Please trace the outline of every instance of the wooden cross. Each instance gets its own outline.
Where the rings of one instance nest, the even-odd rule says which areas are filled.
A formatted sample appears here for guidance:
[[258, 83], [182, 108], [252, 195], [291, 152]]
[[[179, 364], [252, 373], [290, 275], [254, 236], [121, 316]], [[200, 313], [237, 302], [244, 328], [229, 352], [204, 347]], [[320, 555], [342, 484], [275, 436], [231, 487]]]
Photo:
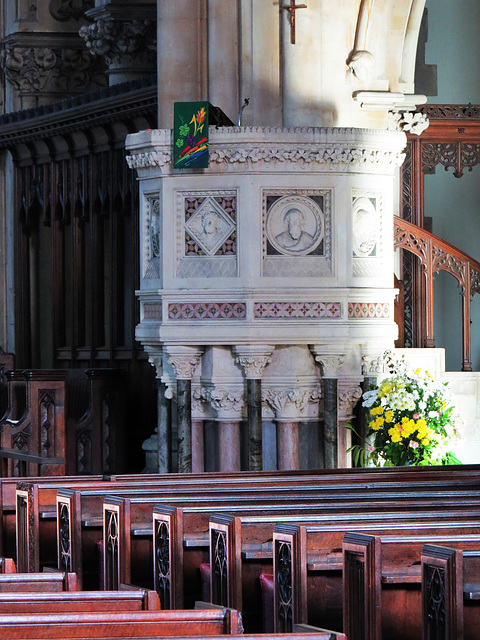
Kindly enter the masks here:
[[290, 16], [291, 38], [291, 44], [295, 44], [295, 13], [297, 9], [307, 8], [307, 4], [303, 4], [297, 5], [295, 0], [290, 0], [290, 5], [285, 6], [281, 6], [281, 8], [289, 12]]

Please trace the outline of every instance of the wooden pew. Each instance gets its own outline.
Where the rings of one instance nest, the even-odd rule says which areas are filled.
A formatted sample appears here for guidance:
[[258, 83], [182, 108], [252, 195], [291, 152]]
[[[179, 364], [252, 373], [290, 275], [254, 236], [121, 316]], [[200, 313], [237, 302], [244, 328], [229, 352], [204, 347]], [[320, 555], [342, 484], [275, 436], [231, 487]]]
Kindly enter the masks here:
[[[458, 536], [452, 531], [442, 535], [374, 536], [349, 533], [345, 535], [343, 546], [344, 570], [344, 630], [349, 637], [361, 637], [367, 640], [380, 640], [384, 637], [400, 640], [406, 637], [416, 640], [422, 638], [463, 638], [463, 579], [464, 559], [474, 560], [469, 565], [469, 578], [476, 574], [478, 579], [480, 544], [480, 535]], [[479, 612], [477, 608], [474, 630], [478, 633]], [[451, 632], [456, 629], [454, 635], [441, 635], [439, 631], [447, 629]], [[448, 543], [452, 548], [446, 549], [436, 545]], [[423, 601], [423, 624], [422, 619], [422, 597]]]
[[[415, 520], [408, 519], [406, 513], [378, 514], [373, 519], [368, 513], [362, 518], [350, 518], [346, 515], [329, 524], [327, 519], [323, 524], [309, 524], [298, 516], [296, 524], [290, 517], [290, 524], [277, 524], [282, 520], [268, 517], [234, 517], [227, 514], [212, 516], [210, 530], [210, 587], [212, 600], [241, 609], [247, 626], [253, 618], [259, 618], [261, 597], [259, 582], [260, 573], [272, 573], [270, 541], [273, 537], [273, 571], [276, 586], [283, 585], [283, 592], [297, 595], [286, 603], [277, 587], [275, 594], [275, 604], [276, 630], [284, 630], [281, 618], [299, 622], [310, 622], [319, 626], [327, 626], [337, 630], [342, 628], [342, 542], [345, 531], [352, 530], [381, 535], [395, 529], [408, 535], [451, 534], [452, 530], [458, 535], [470, 535], [478, 531], [478, 519], [470, 519], [462, 523], [448, 522], [437, 512], [437, 520], [425, 518], [423, 514]], [[304, 588], [308, 577], [309, 589]], [[384, 523], [385, 516], [390, 516]]]
[[22, 372], [26, 382], [26, 399], [25, 410], [22, 416], [16, 418], [8, 417], [4, 420], [0, 438], [1, 476], [55, 475], [64, 475], [66, 470], [66, 451], [65, 447], [66, 435], [66, 416], [65, 411], [67, 370], [26, 370]]
[[0, 560], [0, 574], [3, 573], [16, 573], [16, 568], [15, 561], [11, 558], [1, 557]]
[[115, 591], [74, 591], [25, 593], [19, 592], [0, 593], [0, 616], [11, 614], [60, 613], [86, 613], [112, 611], [138, 611], [149, 610], [156, 611], [160, 610], [160, 603], [158, 595], [155, 591], [134, 588]]
[[18, 639], [27, 640], [53, 639], [66, 640], [76, 638], [100, 640], [127, 638], [140, 638], [180, 637], [223, 635], [237, 635], [243, 632], [241, 617], [238, 612], [226, 608], [220, 609], [161, 611], [84, 613], [35, 614], [1, 615], [2, 636], [14, 640]]
[[78, 591], [79, 586], [76, 574], [72, 573], [52, 571], [53, 572], [25, 573], [0, 573], [0, 593], [5, 593], [22, 592], [26, 591], [31, 592], [48, 592], [71, 591]]
[[[140, 492], [142, 486], [144, 491], [153, 495], [159, 486], [163, 498], [173, 495], [180, 496], [186, 494], [190, 500], [194, 493], [205, 494], [213, 496], [216, 491], [225, 494], [247, 493], [253, 495], [260, 492], [280, 495], [288, 490], [292, 492], [297, 490], [306, 492], [305, 500], [316, 501], [321, 493], [322, 501], [337, 501], [344, 487], [346, 488], [344, 499], [355, 500], [360, 497], [360, 493], [349, 490], [362, 484], [362, 489], [372, 495], [376, 492], [380, 496], [383, 484], [378, 482], [372, 487], [370, 483], [347, 482], [339, 487], [332, 483], [332, 477], [320, 475], [320, 480], [315, 481], [315, 477], [310, 474], [306, 480], [304, 476], [290, 476], [290, 481], [295, 483], [286, 488], [284, 476], [275, 474], [272, 476], [250, 477], [245, 480], [238, 476], [230, 478], [217, 474], [206, 474], [201, 478], [202, 484], [196, 479], [181, 477], [178, 483], [173, 486], [171, 476], [164, 482], [164, 476], [158, 477], [156, 481], [150, 480], [112, 480], [113, 484], [109, 485], [104, 482], [86, 482], [82, 495], [82, 510], [86, 515], [82, 518], [93, 524], [94, 518], [98, 518], [98, 526], [101, 526], [101, 506], [106, 488], [113, 493], [114, 486], [127, 492], [131, 490], [125, 487], [133, 487]], [[53, 483], [35, 483], [35, 488], [25, 482], [22, 486], [21, 508], [17, 508], [17, 532], [26, 531], [21, 540], [40, 539], [41, 548], [43, 537], [37, 528], [41, 525], [48, 527], [47, 519], [40, 521], [38, 512], [45, 516], [45, 508], [49, 514], [58, 487]], [[478, 487], [475, 473], [470, 485], [467, 478], [452, 480], [452, 491], [465, 491], [470, 487], [473, 496]], [[413, 488], [405, 482], [399, 483], [391, 482], [392, 489], [396, 487], [398, 496], [404, 495]], [[33, 559], [22, 565], [22, 569], [39, 570], [38, 560]], [[69, 480], [67, 486], [78, 487], [84, 484]], [[26, 506], [27, 500], [34, 501], [34, 506]], [[50, 543], [50, 550], [55, 549], [54, 545]], [[255, 480], [260, 486], [253, 485]], [[440, 481], [437, 473], [436, 482]], [[24, 523], [18, 522], [21, 517]], [[97, 506], [93, 506], [96, 498]], [[389, 476], [395, 478], [397, 474]], [[26, 530], [27, 525], [31, 530]], [[11, 553], [10, 549], [5, 550]]]
[[9, 407], [8, 384], [7, 372], [11, 371], [15, 369], [15, 357], [13, 353], [4, 352], [0, 345], [0, 421], [7, 412]]
[[[248, 505], [251, 510], [263, 510], [265, 504], [273, 509], [276, 494], [280, 502], [282, 512], [287, 512], [290, 506], [283, 506], [285, 499], [292, 503], [292, 510], [297, 511], [295, 486], [286, 486], [284, 481], [280, 487], [263, 486], [255, 487], [256, 494], [253, 498], [251, 484], [246, 487], [222, 483], [218, 489], [214, 486], [215, 478], [211, 484], [207, 480], [201, 488], [197, 484], [186, 489], [161, 487], [161, 499], [167, 499], [172, 494], [171, 504], [182, 504], [203, 501], [205, 505], [203, 526], [205, 531], [208, 526], [206, 516], [212, 511], [222, 506], [232, 509], [238, 503], [240, 511], [245, 512], [244, 505]], [[64, 522], [62, 536], [59, 529], [58, 539], [66, 542], [61, 556], [70, 564], [60, 564], [61, 569], [69, 568], [80, 572], [81, 553], [77, 552], [76, 563], [71, 564], [70, 551], [81, 548], [78, 542], [72, 545], [67, 539], [72, 526], [64, 523], [77, 523], [73, 528], [75, 535], [80, 536], [80, 520], [96, 523], [105, 491], [104, 487], [100, 489], [86, 489], [81, 492], [81, 505], [79, 500], [73, 516], [68, 515], [71, 497], [64, 492], [60, 492], [59, 497], [63, 502], [57, 507], [59, 513], [58, 522]], [[307, 495], [302, 494], [303, 489], [299, 487], [298, 500], [304, 513], [309, 509], [308, 503], [309, 499], [315, 506], [312, 512], [318, 512], [321, 506], [324, 511], [330, 509], [338, 511], [346, 508], [345, 503], [359, 502], [356, 506], [350, 506], [348, 510], [365, 510], [365, 505], [361, 503], [374, 497], [375, 489], [368, 484], [364, 486], [354, 485], [347, 490], [341, 487], [316, 485], [308, 488]], [[432, 498], [440, 500], [442, 506], [451, 497], [456, 508], [456, 501], [463, 500], [462, 504], [466, 505], [469, 499], [471, 509], [476, 509], [475, 492], [476, 482], [469, 491], [457, 484], [451, 495], [445, 489], [436, 493], [431, 492], [428, 484], [422, 483], [421, 488], [429, 500], [422, 502], [406, 481], [404, 484], [394, 484], [397, 493], [380, 492], [382, 488], [379, 482], [377, 496], [385, 497], [395, 494], [399, 499], [398, 509], [402, 509], [406, 494], [410, 494], [412, 502], [408, 509], [420, 509], [430, 506]], [[147, 490], [143, 484], [142, 488], [126, 489], [119, 495], [131, 495], [128, 511], [133, 508], [132, 519], [136, 533], [141, 533], [142, 525], [150, 537], [152, 528], [151, 519], [154, 505], [158, 498], [155, 493], [153, 484]], [[107, 553], [118, 551], [119, 545], [117, 540], [114, 546], [105, 541], [105, 548]], [[125, 573], [121, 573], [116, 582], [130, 580], [129, 572], [127, 568]], [[109, 562], [111, 566], [120, 567], [119, 561], [114, 559]], [[131, 541], [121, 538], [120, 544], [131, 546]], [[375, 508], [382, 509], [386, 507], [377, 501]], [[115, 582], [108, 586], [115, 589]], [[187, 497], [183, 496], [181, 491], [186, 491]], [[129, 529], [122, 525], [122, 531]], [[29, 517], [28, 522], [36, 521]], [[323, 501], [330, 504], [324, 506]], [[116, 511], [116, 507], [110, 511]]]
[[[125, 416], [124, 403], [125, 371], [111, 369], [89, 369], [84, 372], [61, 370], [28, 370], [7, 373], [9, 392], [8, 413], [2, 420], [2, 433], [0, 440], [1, 471], [3, 477], [46, 476], [50, 475], [108, 473], [124, 470], [125, 433]], [[20, 402], [23, 393], [26, 399]]]
[[[367, 503], [370, 511], [378, 512], [387, 509], [400, 511], [426, 509], [434, 510], [434, 493], [423, 500], [416, 494], [412, 494], [412, 503], [407, 503], [403, 497], [399, 500], [370, 501], [370, 492], [366, 492], [362, 501], [361, 492], [357, 487], [355, 492], [344, 494], [336, 500], [323, 504], [322, 491], [315, 497], [309, 496], [289, 490], [272, 497], [267, 490], [263, 495], [257, 494], [253, 499], [248, 491], [232, 494], [229, 490], [226, 495], [214, 496], [212, 491], [208, 491], [206, 496], [189, 496], [185, 498], [172, 497], [169, 501], [169, 505], [179, 506], [195, 503], [195, 507], [184, 507], [184, 534], [187, 514], [192, 516], [187, 532], [196, 533], [194, 542], [198, 542], [198, 531], [207, 531], [209, 514], [222, 507], [232, 513], [242, 515], [252, 513], [264, 513], [266, 509], [272, 516], [276, 513], [276, 522], [280, 517], [285, 518], [289, 513], [302, 515], [302, 519], [316, 519], [323, 513], [325, 518], [337, 516], [342, 513], [356, 513], [360, 515], [365, 511]], [[137, 581], [130, 573], [130, 566], [138, 566], [142, 556], [145, 557], [148, 541], [140, 539], [142, 534], [151, 541], [153, 509], [160, 496], [131, 491], [129, 497], [113, 496], [104, 500], [103, 508], [104, 518], [105, 588], [114, 588], [119, 581]], [[452, 510], [462, 509], [466, 514], [468, 509], [477, 513], [477, 501], [468, 493], [458, 493], [450, 499], [443, 491], [436, 495], [437, 509], [442, 512], [446, 504], [451, 504]], [[116, 567], [117, 575], [112, 574], [109, 567]], [[169, 497], [163, 492], [160, 497], [166, 501]], [[112, 544], [111, 539], [112, 523], [114, 523]], [[140, 552], [135, 552], [136, 546], [140, 546]], [[82, 507], [82, 518], [86, 512]], [[78, 549], [78, 542], [73, 545]], [[143, 571], [149, 571], [150, 566]]]
[[422, 638], [462, 638], [466, 640], [475, 640], [479, 637], [480, 621], [480, 550], [462, 549], [428, 544], [423, 547], [421, 558], [422, 600]]

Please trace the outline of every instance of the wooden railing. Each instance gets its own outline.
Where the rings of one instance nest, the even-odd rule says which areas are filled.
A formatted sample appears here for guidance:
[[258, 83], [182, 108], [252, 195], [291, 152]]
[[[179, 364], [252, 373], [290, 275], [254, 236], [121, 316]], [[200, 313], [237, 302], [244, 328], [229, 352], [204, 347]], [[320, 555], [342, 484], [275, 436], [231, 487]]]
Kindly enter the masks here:
[[446, 271], [455, 277], [458, 282], [462, 298], [462, 371], [472, 371], [471, 356], [471, 299], [475, 294], [480, 292], [480, 263], [450, 244], [431, 233], [399, 217], [394, 216], [394, 240], [395, 248], [402, 248], [416, 255], [419, 259], [424, 269], [426, 286], [426, 310], [424, 347], [434, 347], [434, 306], [433, 275], [441, 271]]

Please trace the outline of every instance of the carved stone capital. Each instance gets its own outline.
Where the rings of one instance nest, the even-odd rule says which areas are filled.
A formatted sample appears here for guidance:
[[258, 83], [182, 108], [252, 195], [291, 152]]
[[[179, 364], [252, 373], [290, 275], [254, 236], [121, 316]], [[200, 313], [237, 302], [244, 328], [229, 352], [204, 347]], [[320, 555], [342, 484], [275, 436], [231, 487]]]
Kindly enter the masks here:
[[267, 364], [271, 362], [271, 356], [275, 348], [273, 345], [242, 345], [233, 347], [233, 352], [236, 356], [235, 361], [242, 367], [246, 379], [261, 379], [262, 377], [263, 371]]
[[156, 378], [159, 379], [161, 378], [164, 372], [163, 361], [163, 351], [161, 347], [155, 346], [145, 345], [144, 347], [147, 354], [149, 363], [155, 368], [156, 374]]
[[166, 346], [164, 349], [167, 355], [167, 362], [171, 365], [177, 379], [186, 380], [190, 380], [193, 378], [195, 371], [199, 364], [203, 353], [203, 348], [184, 346]]
[[243, 386], [236, 386], [228, 385], [222, 386], [214, 385], [202, 387], [200, 394], [201, 398], [211, 406], [216, 411], [218, 419], [231, 419], [240, 420], [243, 416], [245, 412], [245, 394]]
[[425, 114], [419, 112], [407, 111], [388, 111], [388, 129], [394, 131], [401, 131], [408, 132], [419, 135], [429, 127], [429, 120]]
[[282, 389], [265, 389], [262, 393], [262, 402], [271, 407], [275, 414], [275, 419], [294, 420], [301, 420], [308, 417], [308, 404], [318, 405], [321, 398], [321, 392], [319, 387], [308, 388], [301, 387]]
[[340, 370], [346, 358], [345, 354], [335, 353], [322, 353], [323, 348], [322, 346], [318, 347], [314, 345], [311, 348], [315, 361], [319, 363], [321, 368], [323, 378], [339, 378], [340, 374]]
[[42, 94], [53, 98], [61, 96], [72, 95], [105, 86], [106, 80], [103, 70], [97, 61], [89, 55], [76, 34], [58, 36], [47, 39], [41, 33], [36, 35], [20, 33], [6, 38], [1, 62], [7, 81], [21, 97]]
[[383, 373], [384, 367], [383, 355], [381, 354], [377, 355], [367, 354], [362, 356], [362, 374], [366, 377], [375, 377]]
[[110, 69], [135, 68], [141, 72], [154, 71], [156, 67], [156, 23], [152, 20], [139, 20], [135, 19], [125, 20], [118, 20], [111, 17], [97, 19], [92, 25], [85, 25], [80, 29], [79, 34], [85, 41], [87, 48], [92, 55], [103, 57]]
[[340, 387], [338, 397], [338, 407], [339, 419], [342, 420], [350, 419], [353, 414], [353, 409], [362, 396], [362, 390], [360, 386], [354, 385], [349, 381], [345, 381]]
[[50, 0], [49, 5], [49, 13], [56, 21], [63, 22], [67, 22], [71, 20], [75, 20], [77, 21], [85, 18], [85, 12], [93, 8], [95, 4], [94, 0]]

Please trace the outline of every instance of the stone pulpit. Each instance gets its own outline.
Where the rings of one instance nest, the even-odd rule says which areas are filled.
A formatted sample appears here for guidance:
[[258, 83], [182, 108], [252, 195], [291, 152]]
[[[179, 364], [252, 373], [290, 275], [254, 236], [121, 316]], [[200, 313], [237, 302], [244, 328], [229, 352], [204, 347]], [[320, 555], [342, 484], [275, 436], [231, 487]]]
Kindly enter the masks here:
[[[403, 114], [423, 98], [413, 95], [411, 59], [391, 60], [383, 31], [386, 12], [352, 1], [339, 3], [336, 11], [329, 11], [321, 1], [271, 3], [241, 2], [158, 2], [159, 128], [127, 136], [127, 162], [139, 176], [141, 218], [140, 322], [136, 336], [144, 346], [162, 382], [162, 395], [175, 401], [175, 420], [168, 420], [164, 397], [159, 403], [158, 448], [159, 470], [202, 471], [214, 448], [217, 461], [206, 466], [224, 471], [257, 470], [273, 465], [280, 469], [346, 466], [348, 441], [344, 427], [366, 383], [379, 372], [381, 355], [396, 339], [393, 234], [397, 170], [404, 158]], [[222, 109], [237, 126], [209, 127], [209, 166], [203, 169], [173, 168], [173, 102], [205, 99]], [[392, 33], [397, 35], [400, 17], [415, 34], [411, 3], [389, 3]]]

